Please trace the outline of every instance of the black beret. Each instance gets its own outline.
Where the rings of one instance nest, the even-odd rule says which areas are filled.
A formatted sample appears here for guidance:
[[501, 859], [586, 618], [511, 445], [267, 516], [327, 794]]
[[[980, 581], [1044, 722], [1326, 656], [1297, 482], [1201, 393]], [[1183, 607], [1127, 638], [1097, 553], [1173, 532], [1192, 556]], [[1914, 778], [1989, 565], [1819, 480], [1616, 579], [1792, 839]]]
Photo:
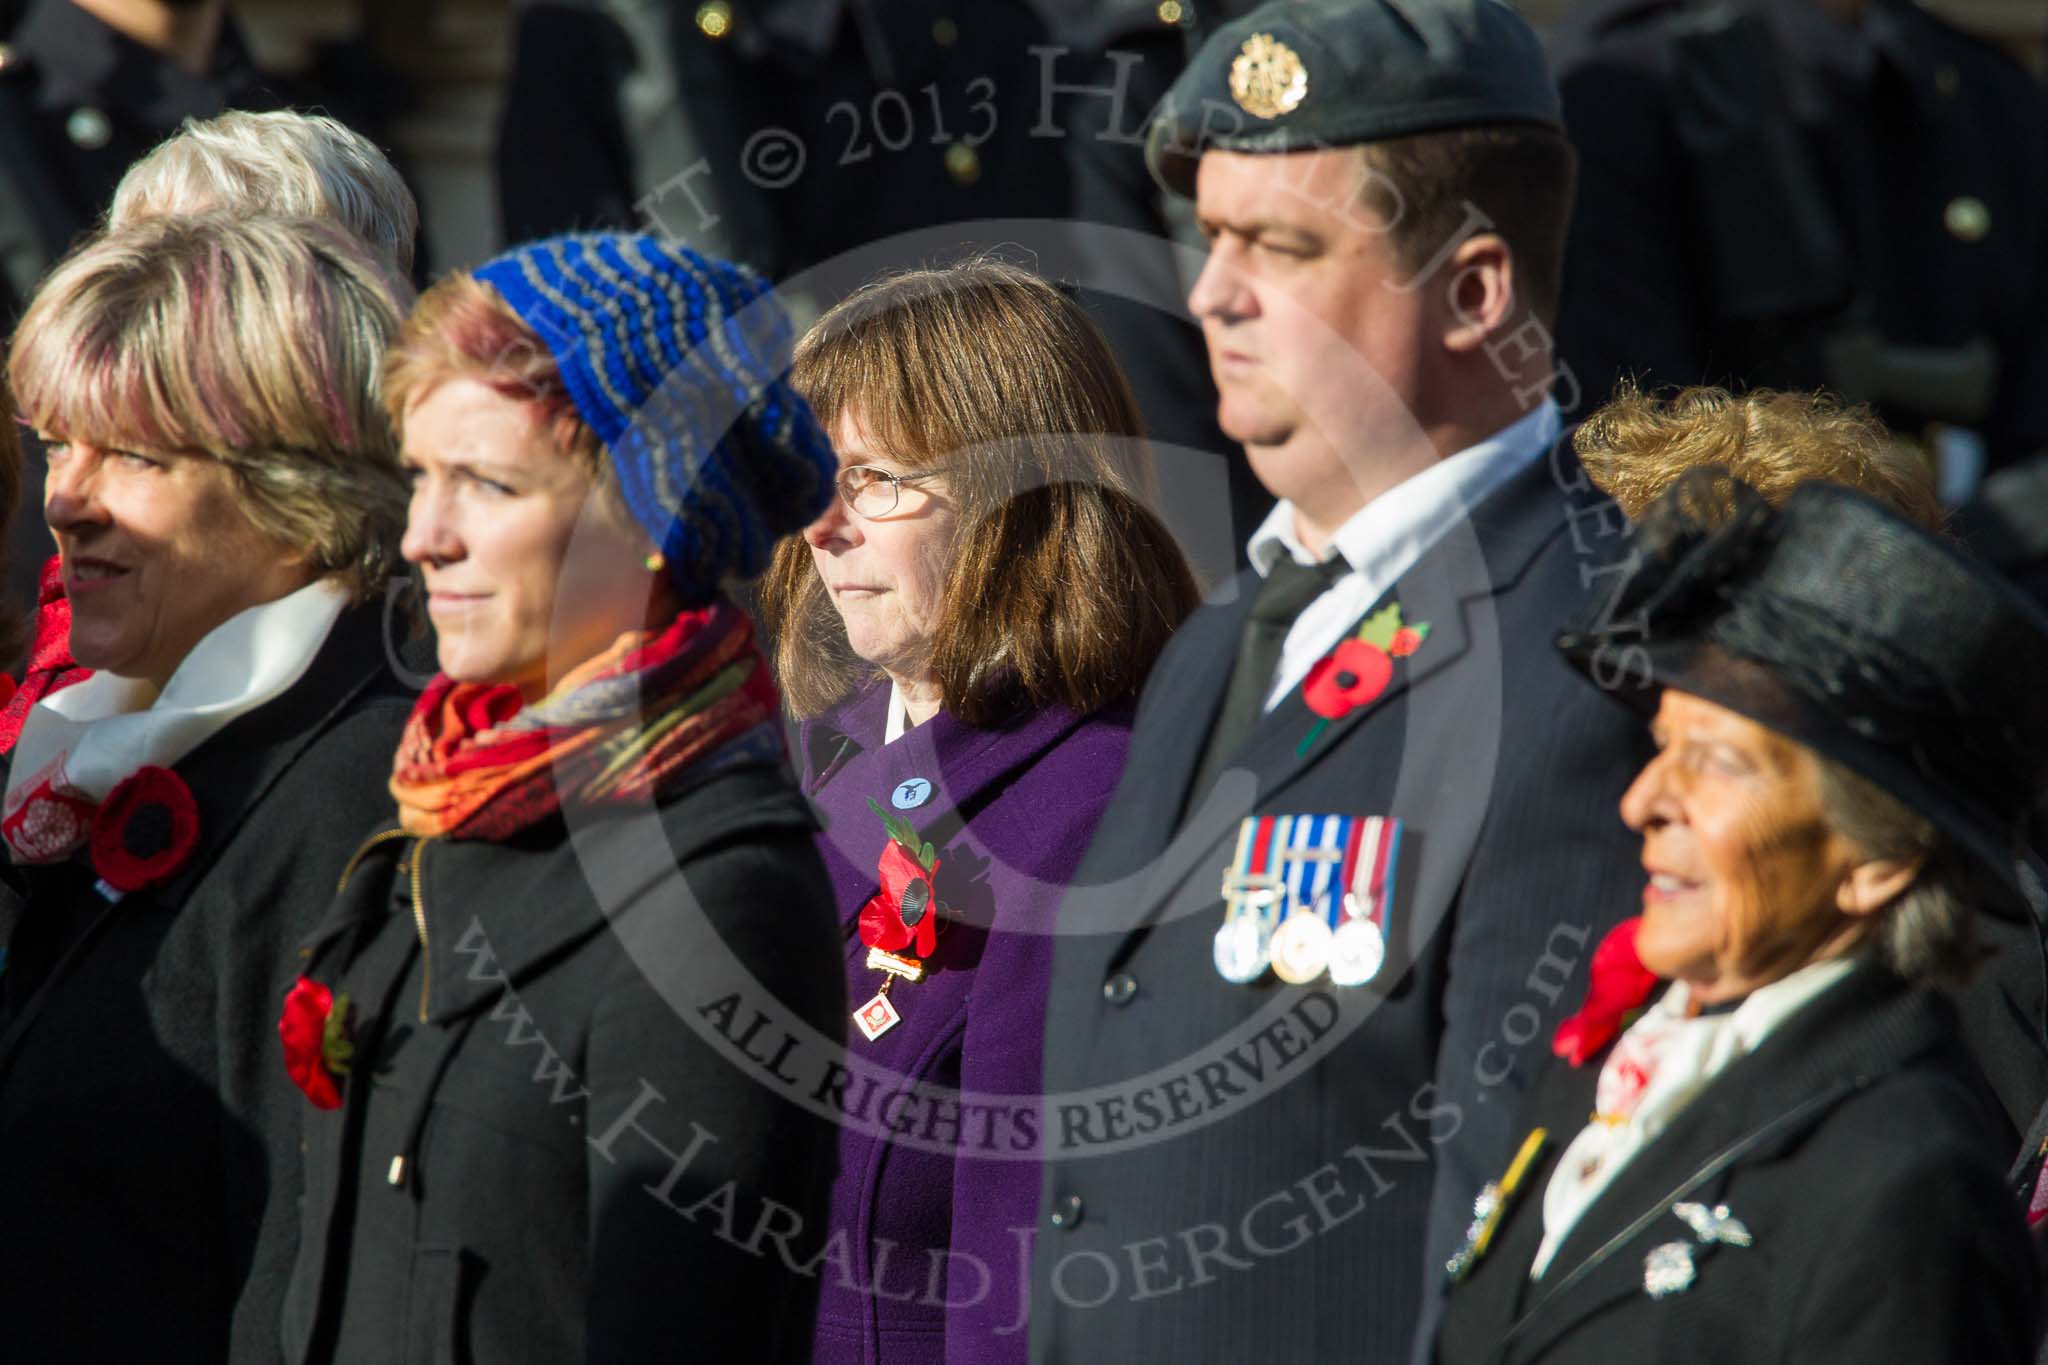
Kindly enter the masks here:
[[1537, 35], [1505, 0], [1273, 0], [1213, 32], [1155, 110], [1147, 135], [1146, 160], [1155, 179], [1169, 192], [1192, 197], [1196, 162], [1207, 147], [1248, 153], [1305, 151], [1463, 127], [1523, 123], [1562, 129], [1559, 96]]

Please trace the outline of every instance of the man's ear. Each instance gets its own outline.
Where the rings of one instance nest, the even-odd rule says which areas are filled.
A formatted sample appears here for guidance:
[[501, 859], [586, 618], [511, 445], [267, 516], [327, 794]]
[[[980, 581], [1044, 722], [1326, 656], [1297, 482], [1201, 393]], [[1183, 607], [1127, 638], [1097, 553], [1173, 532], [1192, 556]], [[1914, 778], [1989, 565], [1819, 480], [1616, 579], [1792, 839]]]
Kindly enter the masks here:
[[1869, 916], [1885, 908], [1908, 889], [1920, 872], [1925, 862], [1924, 857], [1917, 856], [1907, 859], [1893, 858], [1864, 860], [1852, 866], [1838, 885], [1837, 904], [1842, 913], [1852, 916]]
[[1506, 329], [1517, 310], [1515, 269], [1512, 253], [1506, 241], [1497, 234], [1482, 231], [1466, 239], [1454, 249], [1440, 274], [1446, 281], [1444, 346], [1455, 354], [1469, 354], [1480, 350], [1493, 335]]

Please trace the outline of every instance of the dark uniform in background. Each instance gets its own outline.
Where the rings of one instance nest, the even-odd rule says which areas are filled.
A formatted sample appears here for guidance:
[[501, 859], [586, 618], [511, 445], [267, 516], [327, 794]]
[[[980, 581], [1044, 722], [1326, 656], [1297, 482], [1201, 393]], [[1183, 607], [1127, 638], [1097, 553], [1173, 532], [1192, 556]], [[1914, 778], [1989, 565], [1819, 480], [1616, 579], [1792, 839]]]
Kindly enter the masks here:
[[[1069, 220], [1124, 229], [1157, 242], [1156, 253], [1127, 238], [1108, 274], [1166, 309], [1093, 290], [1080, 295], [1125, 365], [1151, 433], [1161, 444], [1163, 511], [1208, 579], [1241, 566], [1243, 542], [1271, 502], [1215, 423], [1216, 396], [1170, 240], [1193, 241], [1188, 215], [1172, 223], [1142, 161], [1142, 127], [1204, 31], [1245, 3], [1160, 5], [1154, 0], [774, 0], [701, 5], [693, 0], [544, 0], [522, 6], [516, 23], [515, 60], [497, 148], [503, 229], [508, 240], [603, 226], [643, 226], [746, 263], [781, 281], [826, 261], [837, 266], [800, 285], [822, 306], [876, 272], [1015, 242], [1027, 259]], [[1033, 232], [1008, 232], [967, 226], [1006, 218], [1044, 220]], [[1105, 264], [1084, 233], [1071, 240], [1084, 263]]]
[[[1568, 128], [1582, 161], [1569, 243], [1558, 342], [1591, 410], [1621, 374], [1658, 386], [1702, 382], [1832, 391], [1873, 403], [1895, 432], [1926, 450], [1963, 538], [2039, 600], [2048, 601], [2048, 160], [2048, 92], [2004, 51], [1903, 0], [1873, 0], [1849, 23], [1810, 0], [1591, 0], [1574, 7], [1552, 39]], [[1985, 917], [1979, 934], [1999, 956], [1962, 998], [1969, 1038], [2019, 1129], [2048, 1095], [2048, 1003], [2042, 941], [2029, 923]]]
[[[1053, 70], [1064, 92], [1056, 121], [1063, 133], [1080, 253], [1098, 260], [1114, 255], [1118, 276], [1129, 275], [1133, 294], [1173, 300], [1172, 312], [1126, 297], [1085, 290], [1082, 301], [1103, 328], [1127, 373], [1160, 458], [1166, 515], [1206, 583], [1245, 567], [1244, 545], [1273, 502], [1216, 420], [1218, 400], [1199, 326], [1183, 306], [1192, 277], [1183, 274], [1174, 244], [1200, 249], [1190, 204], [1164, 196], [1145, 167], [1142, 142], [1144, 124], [1209, 31], [1253, 6], [1245, 0], [1160, 4], [1152, 0], [1107, 0], [1087, 22], [1073, 25]], [[1091, 224], [1157, 239], [1153, 251], [1124, 236], [1098, 244], [1084, 233]], [[1196, 497], [1206, 505], [1177, 505]]]
[[[277, 108], [278, 98], [255, 67], [231, 19], [225, 21], [209, 69], [194, 75], [168, 57], [119, 33], [68, 0], [28, 0], [0, 47], [0, 334], [9, 335], [43, 274], [84, 234], [99, 224], [128, 165], [169, 135], [187, 116], [209, 117], [229, 108]], [[41, 516], [41, 454], [31, 436], [26, 442], [22, 503], [9, 530], [5, 589], [26, 606], [36, 601], [40, 567], [54, 548]]]
[[[508, 240], [607, 225], [665, 231], [703, 249], [724, 252], [778, 279], [896, 234], [981, 219], [1061, 217], [1068, 211], [1059, 141], [1029, 134], [1038, 117], [1038, 66], [1029, 49], [1050, 39], [1047, 19], [1025, 0], [797, 0], [700, 4], [691, 0], [558, 0], [522, 6], [498, 150], [502, 222]], [[939, 249], [992, 245], [965, 235], [920, 240], [899, 264], [916, 264]]]
[[[191, 73], [171, 57], [118, 31], [68, 0], [14, 0], [0, 4], [0, 337], [9, 336], [41, 278], [78, 240], [101, 224], [121, 178], [133, 163], [178, 129], [187, 118], [208, 119], [230, 109], [265, 111], [291, 106], [325, 111], [385, 146], [381, 127], [402, 108], [405, 87], [356, 40], [317, 43], [310, 68], [286, 79], [258, 69], [231, 14], [225, 14], [206, 71]], [[5, 589], [26, 605], [36, 602], [40, 566], [54, 549], [41, 517], [41, 453], [31, 435], [26, 441], [22, 504], [10, 529]], [[422, 281], [427, 244], [418, 237], [415, 283]]]
[[1589, 0], [1566, 17], [1553, 44], [1569, 131], [1583, 161], [1558, 334], [1590, 403], [1599, 401], [1617, 374], [1638, 373], [1656, 384], [1735, 381], [1750, 385], [1832, 389], [1853, 400], [1872, 400], [1895, 429], [1914, 436], [1936, 421], [1978, 432], [1992, 468], [2048, 449], [2048, 337], [2040, 329], [2048, 288], [2048, 93], [2006, 53], [1903, 0], [1871, 0], [1855, 23], [1834, 17], [1813, 0]]
[[1568, 128], [1582, 161], [1559, 326], [1559, 344], [1591, 410], [1624, 374], [1657, 386], [1703, 382], [1837, 391], [1852, 401], [1871, 401], [1897, 433], [1925, 444], [1951, 506], [1968, 501], [1985, 475], [2047, 452], [2048, 448], [2048, 93], [2009, 54], [1904, 0], [1870, 0], [1853, 20], [1830, 13], [1816, 0], [1585, 0], [1562, 21], [1553, 43]]

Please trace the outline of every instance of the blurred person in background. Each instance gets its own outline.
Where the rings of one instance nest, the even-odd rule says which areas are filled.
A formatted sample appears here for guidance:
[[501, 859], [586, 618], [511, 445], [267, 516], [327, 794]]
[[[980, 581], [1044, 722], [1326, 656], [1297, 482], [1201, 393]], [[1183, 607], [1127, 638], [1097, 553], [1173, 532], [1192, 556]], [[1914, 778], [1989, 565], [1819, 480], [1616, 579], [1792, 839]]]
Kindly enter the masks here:
[[[834, 433], [839, 496], [803, 533], [780, 546], [762, 598], [784, 687], [800, 726], [804, 789], [821, 813], [819, 845], [834, 884], [855, 1026], [849, 1066], [894, 1085], [931, 1086], [930, 1104], [1012, 1105], [1030, 1116], [984, 1142], [973, 1122], [951, 1142], [924, 1147], [851, 1117], [842, 1130], [832, 1227], [850, 1232], [851, 1274], [826, 1281], [813, 1357], [820, 1362], [1022, 1362], [1028, 1341], [1015, 1324], [1027, 1261], [1017, 1243], [1036, 1218], [1041, 1043], [1056, 910], [1123, 768], [1137, 693], [1167, 637], [1196, 603], [1195, 587], [1173, 538], [1145, 506], [1155, 479], [1140, 415], [1101, 334], [1062, 290], [1016, 266], [983, 260], [885, 278], [830, 310], [799, 345], [793, 379]], [[921, 1293], [932, 1263], [947, 1265], [943, 1299]]]
[[[1050, 40], [1048, 20], [1032, 0], [792, 0], [745, 4], [683, 0], [556, 0], [518, 8], [512, 69], [496, 143], [502, 229], [509, 240], [574, 229], [637, 227], [730, 255], [778, 281], [900, 233], [990, 219], [1061, 218], [1067, 206], [1060, 140], [1031, 132], [1040, 121], [1040, 66], [1031, 49]], [[900, 259], [867, 257], [858, 274], [921, 262], [939, 243], [929, 235]], [[973, 244], [941, 231], [947, 247]]]
[[17, 403], [48, 452], [42, 509], [59, 547], [73, 654], [92, 675], [34, 705], [7, 762], [0, 826], [7, 848], [4, 970], [0, 970], [0, 1162], [23, 1175], [0, 1192], [0, 1233], [17, 1248], [0, 1283], [10, 1353], [32, 1360], [268, 1361], [275, 1358], [278, 1311], [296, 1230], [298, 1105], [279, 1073], [272, 1023], [301, 939], [384, 797], [382, 775], [364, 759], [396, 744], [408, 703], [381, 643], [381, 605], [403, 522], [404, 484], [377, 396], [382, 356], [411, 290], [339, 226], [306, 219], [205, 216], [144, 221], [92, 241], [46, 278], [15, 335], [8, 364]]
[[2048, 182], [2048, 89], [2008, 52], [1909, 0], [1581, 0], [1559, 24], [1552, 49], [1581, 173], [1557, 329], [1561, 353], [1593, 409], [1627, 376], [1648, 388], [1697, 384], [1831, 391], [1868, 404], [1934, 467], [1943, 504], [1970, 509], [1957, 528], [2000, 566], [2048, 578], [2048, 393]]
[[[399, 82], [363, 61], [348, 44], [315, 43], [313, 67], [285, 78], [259, 69], [226, 0], [21, 0], [11, 26], [0, 32], [0, 334], [8, 332], [43, 274], [87, 232], [99, 226], [119, 182], [135, 161], [189, 120], [209, 120], [226, 110], [274, 110], [289, 104], [318, 105], [350, 125], [376, 134], [392, 109], [382, 96]], [[9, 585], [24, 605], [36, 601], [37, 569], [52, 547], [38, 524], [25, 520], [15, 527], [16, 553]], [[253, 212], [298, 213], [296, 205], [250, 205]], [[39, 467], [41, 458], [30, 448], [30, 466]]]
[[1795, 488], [1779, 510], [1723, 472], [1690, 476], [1650, 508], [1636, 535], [1642, 557], [1608, 602], [1559, 638], [1567, 659], [1646, 717], [1658, 751], [1620, 801], [1620, 819], [1641, 838], [1641, 912], [1601, 942], [1585, 1007], [1564, 1025], [1457, 1255], [1438, 1359], [1444, 1363], [1750, 1360], [2028, 1362], [2038, 1339], [2037, 1269], [2005, 1180], [2013, 1142], [1944, 993], [1973, 968], [1973, 924], [2038, 884], [2023, 813], [2048, 780], [2048, 619], [1990, 570], [1861, 493], [1820, 482]]
[[[366, 138], [329, 117], [285, 111], [258, 113], [232, 111], [204, 121], [191, 120], [128, 169], [114, 191], [108, 227], [121, 228], [150, 217], [202, 213], [271, 214], [330, 219], [351, 232], [403, 278], [411, 276], [419, 214], [413, 195], [389, 160]], [[35, 594], [36, 616], [20, 687], [0, 710], [0, 754], [13, 746], [31, 707], [54, 690], [88, 676], [70, 654], [71, 607], [64, 594], [60, 559], [53, 553], [42, 562]], [[50, 537], [36, 509], [26, 509], [15, 519], [10, 574], [18, 581]]]
[[836, 1054], [846, 1022], [830, 887], [812, 844], [815, 824], [789, 773], [774, 681], [726, 584], [758, 575], [778, 539], [811, 521], [832, 497], [832, 450], [802, 400], [785, 385], [791, 328], [759, 277], [649, 236], [595, 235], [534, 242], [439, 283], [424, 295], [391, 351], [384, 397], [413, 489], [402, 551], [424, 574], [442, 671], [421, 695], [388, 766], [390, 805], [341, 875], [278, 1025], [305, 1115], [303, 1237], [283, 1320], [287, 1360], [371, 1364], [449, 1352], [487, 1361], [807, 1360], [818, 1279], [748, 1237], [773, 1216], [786, 1236], [825, 1225], [836, 1137], [731, 1031], [746, 997]]

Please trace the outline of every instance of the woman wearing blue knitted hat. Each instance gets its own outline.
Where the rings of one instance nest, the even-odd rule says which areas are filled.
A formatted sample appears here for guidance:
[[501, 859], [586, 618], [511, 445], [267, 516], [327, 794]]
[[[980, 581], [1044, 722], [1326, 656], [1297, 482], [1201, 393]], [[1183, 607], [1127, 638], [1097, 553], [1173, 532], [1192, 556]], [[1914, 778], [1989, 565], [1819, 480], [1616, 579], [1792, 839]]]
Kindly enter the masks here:
[[755, 276], [647, 236], [556, 238], [518, 249], [426, 293], [389, 354], [385, 392], [413, 489], [403, 553], [423, 574], [443, 668], [416, 705], [392, 768], [395, 820], [363, 841], [282, 1008], [283, 1064], [306, 1097], [301, 1249], [287, 1296], [283, 1337], [291, 1361], [806, 1359], [817, 1280], [790, 1244], [823, 1221], [835, 1147], [831, 1125], [800, 1107], [806, 1067], [833, 1051], [846, 1018], [832, 899], [784, 759], [776, 693], [748, 622], [722, 587], [760, 572], [776, 539], [813, 519], [831, 496], [835, 458], [804, 403], [784, 386], [788, 324]]

